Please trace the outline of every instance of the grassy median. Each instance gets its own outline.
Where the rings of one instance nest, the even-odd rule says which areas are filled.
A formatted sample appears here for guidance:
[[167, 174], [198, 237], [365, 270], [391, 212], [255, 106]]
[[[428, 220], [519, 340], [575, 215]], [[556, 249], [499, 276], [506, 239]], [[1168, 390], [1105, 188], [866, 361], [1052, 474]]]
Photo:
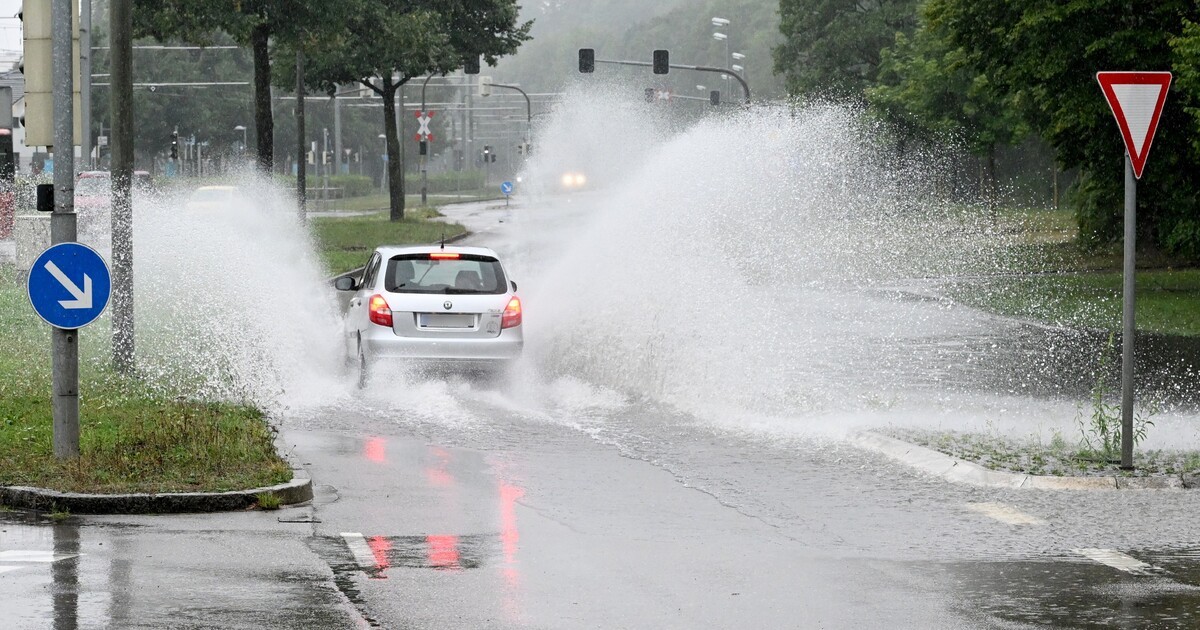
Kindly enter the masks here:
[[11, 266], [0, 266], [0, 485], [29, 485], [64, 491], [104, 493], [187, 491], [222, 491], [253, 488], [289, 481], [292, 471], [274, 450], [272, 430], [259, 410], [243, 405], [191, 401], [153, 393], [138, 380], [119, 377], [108, 366], [108, 321], [105, 317], [80, 332], [81, 457], [64, 463], [53, 456], [49, 327], [34, 314]]
[[434, 220], [439, 214], [435, 208], [409, 209], [403, 221], [391, 222], [386, 212], [363, 216], [349, 217], [323, 217], [312, 219], [311, 225], [322, 260], [328, 273], [333, 275], [345, 272], [364, 265], [375, 247], [387, 244], [425, 244], [435, 242], [443, 237], [450, 238], [466, 232], [464, 226]]
[[[1073, 216], [1067, 211], [1035, 210], [1012, 210], [1003, 214], [1001, 229], [1008, 234], [1011, 266], [1007, 274], [949, 282], [944, 288], [947, 294], [958, 301], [999, 314], [1036, 320], [1057, 325], [1115, 330], [1121, 327], [1122, 291], [1122, 251], [1118, 245], [1094, 251], [1083, 251], [1075, 243], [1077, 233]], [[1200, 335], [1200, 269], [1172, 268], [1174, 262], [1152, 253], [1139, 253], [1139, 268], [1136, 276], [1138, 329], [1142, 331], [1185, 336]]]

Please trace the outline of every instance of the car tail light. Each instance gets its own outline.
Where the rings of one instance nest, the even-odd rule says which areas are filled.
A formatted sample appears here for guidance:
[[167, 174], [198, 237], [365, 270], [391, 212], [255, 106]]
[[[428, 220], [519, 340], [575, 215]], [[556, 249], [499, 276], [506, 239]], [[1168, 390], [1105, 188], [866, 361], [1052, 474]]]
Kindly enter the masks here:
[[389, 327], [393, 327], [393, 317], [390, 307], [382, 295], [376, 294], [369, 299], [369, 320], [378, 325]]
[[509, 301], [502, 315], [502, 324], [501, 328], [505, 329], [521, 325], [522, 321], [522, 307], [520, 299], [514, 295]]
[[446, 252], [436, 252], [429, 254], [430, 259], [440, 260], [441, 259], [460, 259], [460, 253]]

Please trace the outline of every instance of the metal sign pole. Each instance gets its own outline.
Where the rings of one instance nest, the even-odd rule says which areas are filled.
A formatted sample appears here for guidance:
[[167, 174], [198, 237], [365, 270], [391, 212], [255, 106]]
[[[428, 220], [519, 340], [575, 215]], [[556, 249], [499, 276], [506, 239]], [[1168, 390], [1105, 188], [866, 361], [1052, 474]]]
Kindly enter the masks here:
[[1136, 182], [1130, 156], [1126, 152], [1125, 165], [1124, 251], [1123, 280], [1122, 391], [1121, 469], [1133, 470], [1134, 362], [1135, 323], [1135, 294]]
[[[51, 235], [53, 244], [76, 241], [77, 237], [73, 201], [74, 145], [72, 12], [73, 4], [71, 0], [54, 0], [51, 6], [52, 36], [52, 70], [54, 149], [54, 180], [55, 202], [51, 220]], [[53, 327], [52, 332], [52, 390], [53, 446], [56, 459], [71, 459], [79, 457], [78, 338], [78, 331]]]

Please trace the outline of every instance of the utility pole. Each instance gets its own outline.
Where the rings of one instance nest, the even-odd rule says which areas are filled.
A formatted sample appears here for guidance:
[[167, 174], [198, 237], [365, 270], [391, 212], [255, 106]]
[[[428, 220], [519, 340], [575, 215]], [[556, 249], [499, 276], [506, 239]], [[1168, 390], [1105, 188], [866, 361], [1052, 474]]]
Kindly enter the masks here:
[[298, 50], [296, 54], [296, 87], [297, 99], [296, 112], [298, 148], [297, 157], [297, 209], [301, 222], [306, 220], [306, 157], [307, 149], [305, 140], [304, 97], [304, 62], [303, 53]]
[[90, 51], [91, 47], [92, 13], [92, 0], [81, 0], [81, 6], [79, 44], [80, 89], [81, 117], [82, 134], [81, 139], [81, 154], [84, 169], [91, 170], [95, 168], [91, 158], [92, 147], [91, 126], [91, 60]]
[[[74, 160], [73, 53], [73, 2], [69, 0], [52, 0], [51, 13], [54, 164], [54, 207], [51, 219], [52, 244], [77, 241], [76, 218], [73, 205]], [[80, 429], [79, 422], [78, 331], [52, 327], [52, 384], [53, 448], [57, 459], [75, 459], [79, 457]]]
[[[343, 174], [341, 166], [343, 157], [342, 152], [343, 148], [341, 126], [341, 109], [340, 102], [336, 93], [332, 96], [333, 101], [334, 129], [335, 175]], [[348, 166], [347, 172], [350, 170]]]
[[[112, 346], [114, 367], [118, 373], [129, 375], [135, 371], [134, 303], [133, 280], [133, 221], [131, 190], [134, 162], [132, 99], [132, 0], [110, 0], [111, 64], [110, 104], [112, 115], [112, 201], [111, 206], [112, 256]], [[91, 134], [85, 123], [83, 138], [85, 143]]]

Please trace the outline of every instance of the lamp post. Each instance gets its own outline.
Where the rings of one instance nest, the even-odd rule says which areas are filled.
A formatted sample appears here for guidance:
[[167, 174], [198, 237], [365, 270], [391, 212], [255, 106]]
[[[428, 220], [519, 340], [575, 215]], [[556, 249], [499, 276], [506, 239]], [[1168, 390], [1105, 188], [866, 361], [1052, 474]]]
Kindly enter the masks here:
[[[726, 33], [718, 31], [713, 33], [713, 38], [717, 40], [725, 42], [725, 54], [721, 66], [728, 68], [730, 63], [729, 39], [727, 34], [730, 30], [731, 20], [719, 17], [711, 17], [711, 23], [714, 28], [725, 29]], [[724, 75], [723, 80], [728, 81], [728, 77]]]
[[242, 125], [238, 125], [234, 127], [234, 131], [241, 131], [243, 136], [243, 143], [241, 147], [241, 152], [244, 156], [246, 152], [247, 142], [247, 134], [246, 136], [247, 128]]
[[745, 77], [745, 72], [744, 70], [746, 55], [740, 52], [733, 52], [729, 55], [733, 61], [741, 62], [741, 65], [733, 65], [732, 69], [736, 72]]

